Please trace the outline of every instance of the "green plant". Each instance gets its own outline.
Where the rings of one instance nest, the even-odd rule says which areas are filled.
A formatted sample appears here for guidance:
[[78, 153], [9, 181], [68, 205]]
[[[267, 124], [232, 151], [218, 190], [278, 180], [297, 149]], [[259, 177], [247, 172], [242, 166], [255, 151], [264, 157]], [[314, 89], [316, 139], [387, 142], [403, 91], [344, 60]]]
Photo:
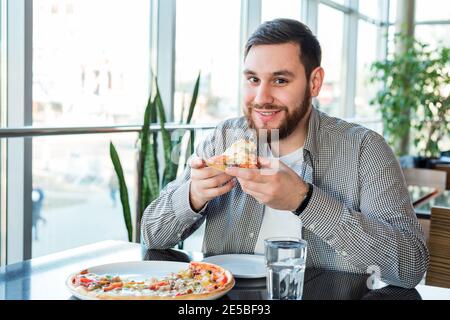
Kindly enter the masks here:
[[414, 144], [419, 155], [430, 157], [439, 155], [439, 143], [442, 137], [448, 136], [449, 130], [449, 111], [450, 105], [449, 101], [450, 69], [450, 48], [441, 46], [436, 50], [430, 50], [428, 45], [418, 41], [412, 37], [401, 34], [396, 34], [394, 40], [395, 45], [402, 41], [405, 49], [401, 54], [390, 54], [386, 60], [374, 62], [371, 66], [370, 82], [382, 84], [376, 95], [369, 103], [379, 105], [383, 120], [384, 132], [389, 144], [394, 147], [396, 154], [400, 156], [409, 154], [409, 135], [414, 136]]
[[[160, 191], [170, 182], [176, 178], [179, 164], [178, 161], [172, 161], [172, 155], [176, 152], [180, 153], [181, 142], [184, 135], [179, 135], [172, 139], [170, 133], [166, 128], [166, 116], [156, 77], [154, 81], [155, 87], [155, 93], [154, 97], [149, 97], [145, 111], [143, 125], [139, 135], [138, 177], [137, 194], [136, 230], [139, 231], [140, 222], [143, 212], [148, 205], [159, 196]], [[132, 225], [131, 212], [129, 202], [128, 190], [119, 156], [113, 143], [110, 141], [110, 155], [119, 183], [119, 189], [123, 212], [124, 219], [128, 235], [128, 240], [132, 242]], [[162, 142], [162, 151], [164, 162], [164, 170], [161, 178], [159, 173], [158, 152], [158, 132], [154, 131], [150, 132], [150, 124], [159, 123]], [[200, 80], [200, 74], [199, 72], [194, 88], [185, 124], [189, 124], [191, 122], [198, 95]], [[193, 141], [194, 137], [192, 129], [185, 159], [193, 152]], [[139, 232], [136, 232], [137, 241], [139, 241]]]

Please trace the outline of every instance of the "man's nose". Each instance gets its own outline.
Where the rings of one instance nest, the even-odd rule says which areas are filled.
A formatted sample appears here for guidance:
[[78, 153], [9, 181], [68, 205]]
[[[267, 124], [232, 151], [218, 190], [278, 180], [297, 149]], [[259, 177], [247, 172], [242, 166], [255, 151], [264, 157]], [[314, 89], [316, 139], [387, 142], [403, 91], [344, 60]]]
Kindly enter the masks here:
[[260, 84], [260, 86], [258, 86], [257, 92], [254, 101], [254, 103], [259, 105], [272, 104], [274, 100], [272, 96], [271, 90], [269, 85], [265, 84]]

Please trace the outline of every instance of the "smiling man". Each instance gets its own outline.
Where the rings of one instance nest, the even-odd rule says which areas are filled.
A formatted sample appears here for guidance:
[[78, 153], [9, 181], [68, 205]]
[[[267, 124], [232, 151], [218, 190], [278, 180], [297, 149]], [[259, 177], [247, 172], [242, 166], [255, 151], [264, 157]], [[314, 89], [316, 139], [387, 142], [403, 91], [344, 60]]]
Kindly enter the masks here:
[[[273, 236], [301, 236], [308, 241], [307, 266], [360, 273], [379, 267], [382, 280], [390, 284], [413, 288], [422, 278], [427, 267], [428, 253], [421, 228], [411, 205], [403, 175], [394, 154], [381, 136], [366, 128], [331, 117], [312, 106], [312, 98], [319, 95], [324, 76], [319, 42], [305, 25], [295, 20], [277, 19], [261, 25], [249, 39], [245, 48], [244, 79], [244, 117], [224, 121], [198, 148], [183, 175], [166, 187], [158, 198], [145, 210], [142, 220], [142, 239], [149, 248], [170, 248], [189, 236], [206, 220], [203, 252], [210, 254], [241, 253], [263, 253], [263, 239]], [[269, 132], [267, 153], [259, 159], [263, 170], [253, 169], [228, 168], [225, 173], [206, 166], [203, 160], [220, 153], [239, 138], [250, 137], [255, 133]], [[268, 175], [264, 169], [274, 169]]]

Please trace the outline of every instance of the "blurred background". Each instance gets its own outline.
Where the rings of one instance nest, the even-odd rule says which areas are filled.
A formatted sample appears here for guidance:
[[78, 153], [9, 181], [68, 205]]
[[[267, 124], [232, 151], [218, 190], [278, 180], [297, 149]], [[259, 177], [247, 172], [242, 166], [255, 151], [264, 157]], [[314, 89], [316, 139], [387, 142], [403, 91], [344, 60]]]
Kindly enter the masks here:
[[[414, 166], [414, 157], [422, 156], [445, 162], [446, 151], [450, 150], [448, 98], [450, 87], [444, 50], [440, 57], [431, 56], [450, 46], [450, 0], [145, 0], [0, 0], [0, 138], [0, 208], [0, 265], [108, 239], [128, 240], [116, 174], [109, 153], [109, 141], [113, 142], [119, 154], [128, 188], [133, 221], [137, 220], [135, 200], [138, 196], [138, 135], [148, 98], [155, 90], [153, 76], [157, 76], [167, 123], [185, 124], [197, 77], [201, 73], [196, 104], [191, 123], [199, 128], [209, 128], [224, 119], [241, 115], [241, 72], [244, 42], [261, 22], [281, 17], [296, 19], [308, 25], [322, 45], [325, 80], [321, 93], [314, 103], [321, 110], [331, 115], [364, 125], [384, 135], [405, 166]], [[442, 81], [431, 90], [443, 99], [414, 101], [405, 107], [416, 112], [412, 114], [399, 110], [399, 101], [392, 98], [395, 79], [391, 76], [399, 70], [384, 62], [397, 56], [419, 58], [425, 55], [427, 60], [440, 59]], [[431, 55], [408, 51], [407, 41], [394, 42], [395, 34], [401, 31], [426, 45]], [[184, 243], [184, 249], [201, 250], [202, 229]], [[428, 127], [417, 125], [428, 121], [438, 129], [422, 134], [433, 136], [434, 148], [420, 133]], [[421, 80], [428, 84], [433, 66], [429, 66]], [[409, 126], [394, 119], [405, 119]], [[405, 64], [400, 59], [397, 68]], [[415, 90], [427, 90], [425, 85]], [[196, 141], [203, 135], [199, 131]]]

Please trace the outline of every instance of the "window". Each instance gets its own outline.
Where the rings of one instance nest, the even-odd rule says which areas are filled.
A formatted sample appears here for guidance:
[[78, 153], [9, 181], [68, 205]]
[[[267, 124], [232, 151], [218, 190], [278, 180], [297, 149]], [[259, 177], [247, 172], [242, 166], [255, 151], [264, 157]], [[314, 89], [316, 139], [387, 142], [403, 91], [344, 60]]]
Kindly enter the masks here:
[[228, 117], [234, 117], [239, 115], [240, 111], [238, 99], [240, 80], [239, 68], [240, 62], [240, 1], [196, 0], [187, 1], [183, 0], [177, 0], [176, 31], [175, 93], [174, 98], [174, 120], [177, 122], [185, 120], [197, 74], [201, 71], [201, 84], [195, 112], [192, 121], [198, 123], [216, 123]]
[[397, 0], [389, 0], [389, 22], [391, 23], [395, 23], [397, 18]]
[[128, 189], [132, 215], [135, 213], [135, 172], [137, 160], [134, 145], [137, 133], [123, 133], [119, 134], [68, 135], [33, 138], [33, 182], [32, 201], [33, 211], [32, 218], [32, 256], [36, 257], [55, 252], [103, 240], [128, 240], [124, 221], [116, 177], [109, 154], [109, 143], [110, 139], [115, 145], [120, 157]]
[[[6, 43], [6, 3], [4, 0], [0, 0], [0, 127], [2, 128], [6, 126], [6, 87], [7, 76], [6, 71], [6, 54], [7, 50]], [[6, 187], [3, 183], [6, 173], [6, 167], [4, 164], [6, 144], [5, 139], [1, 139], [0, 142], [0, 267], [6, 262], [6, 221], [7, 223], [6, 213], [3, 209], [3, 204], [5, 200], [6, 191]]]
[[281, 2], [276, 0], [262, 0], [261, 22], [271, 20], [277, 18], [288, 18], [297, 20], [301, 20], [301, 13], [302, 7], [301, 9], [302, 0], [285, 0]]
[[142, 123], [143, 111], [148, 97], [150, 74], [149, 44], [150, 26], [150, 1], [144, 0], [124, 1], [93, 0], [89, 1], [63, 0], [42, 0], [33, 2], [33, 124], [45, 126], [104, 125]]
[[341, 89], [342, 58], [343, 32], [343, 22], [344, 14], [341, 12], [321, 4], [319, 5], [318, 22], [318, 39], [322, 48], [322, 65], [325, 71], [325, 76], [323, 85], [318, 99], [319, 109], [331, 115], [335, 116], [339, 116], [342, 96]]
[[355, 115], [357, 118], [376, 117], [378, 113], [378, 108], [369, 104], [370, 99], [374, 98], [376, 91], [374, 85], [369, 83], [368, 81], [370, 73], [370, 64], [377, 59], [377, 27], [374, 25], [363, 20], [359, 20], [358, 25], [357, 60], [356, 90], [355, 103]]
[[373, 19], [377, 19], [377, 21], [380, 17], [380, 10], [382, 3], [385, 0], [359, 0], [359, 7], [358, 11], [362, 14], [367, 16]]
[[443, 20], [449, 20], [450, 16], [450, 2], [447, 0], [416, 0], [415, 17], [416, 22], [424, 21]]
[[[141, 124], [150, 86], [150, 0], [123, 1], [94, 0], [88, 1], [66, 0], [41, 0], [33, 3], [33, 126], [89, 126]], [[87, 135], [68, 135], [33, 138], [32, 163], [32, 253], [34, 257], [106, 239], [128, 240], [113, 168], [109, 154], [109, 139], [115, 143], [122, 161], [128, 185], [131, 206], [134, 206], [135, 149], [136, 133], [125, 133], [112, 135], [99, 134]]]
[[449, 47], [450, 47], [450, 23], [446, 25], [437, 24], [433, 25], [416, 25], [415, 30], [415, 35], [418, 40], [425, 43], [429, 44], [431, 48], [435, 48], [439, 45], [443, 45]]

